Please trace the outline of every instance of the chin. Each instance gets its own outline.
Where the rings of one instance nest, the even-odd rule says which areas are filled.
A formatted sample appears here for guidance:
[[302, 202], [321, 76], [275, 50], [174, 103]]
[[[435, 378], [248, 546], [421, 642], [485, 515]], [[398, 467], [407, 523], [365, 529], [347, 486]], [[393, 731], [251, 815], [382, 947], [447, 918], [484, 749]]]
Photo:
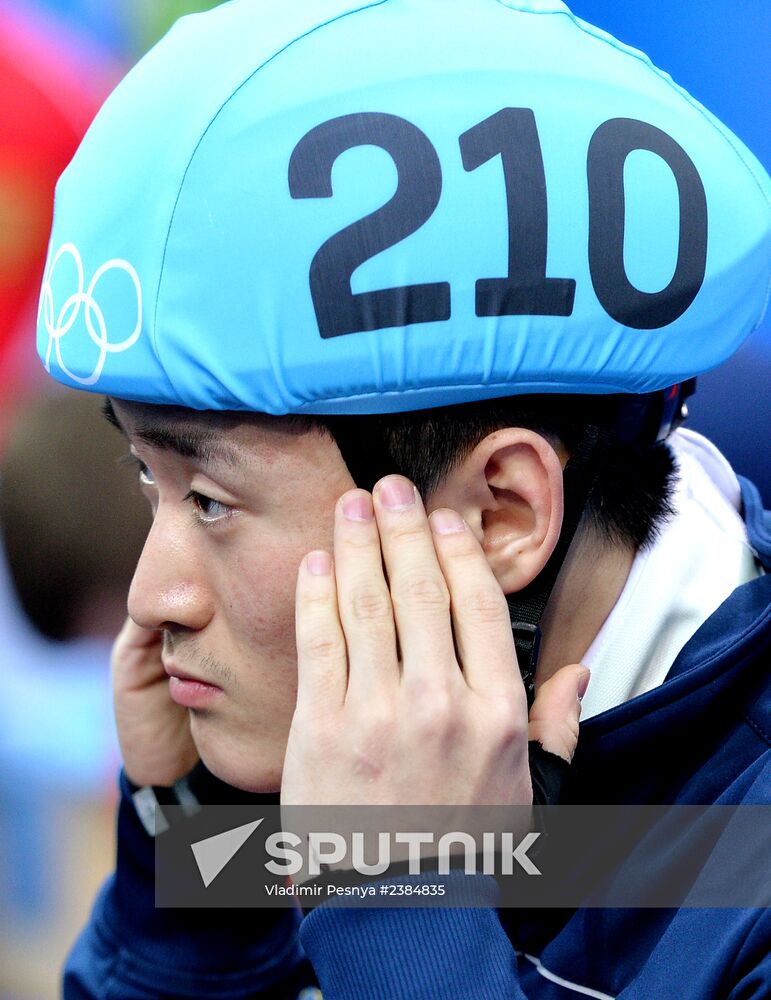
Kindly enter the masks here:
[[252, 793], [280, 793], [284, 748], [262, 746], [259, 741], [249, 741], [244, 748], [243, 742], [218, 734], [208, 732], [192, 723], [191, 730], [196, 747], [205, 766], [218, 779], [240, 790]]
[[201, 754], [201, 758], [209, 771], [216, 777], [227, 784], [242, 791], [253, 793], [279, 793], [281, 786], [281, 771], [273, 772], [265, 770], [256, 771], [253, 767], [247, 769], [215, 756]]

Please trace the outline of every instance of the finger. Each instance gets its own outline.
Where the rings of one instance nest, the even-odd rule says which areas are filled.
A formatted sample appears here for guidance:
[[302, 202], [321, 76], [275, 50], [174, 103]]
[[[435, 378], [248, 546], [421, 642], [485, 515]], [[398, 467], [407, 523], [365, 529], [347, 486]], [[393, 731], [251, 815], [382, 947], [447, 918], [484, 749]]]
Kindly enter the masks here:
[[526, 705], [526, 697], [520, 677], [507, 602], [501, 588], [475, 535], [456, 511], [441, 508], [432, 512], [429, 520], [438, 559], [451, 594], [452, 620], [460, 665], [467, 684], [482, 695], [516, 691]]
[[163, 642], [163, 631], [159, 629], [149, 629], [137, 624], [131, 617], [127, 617], [116, 640], [127, 648], [138, 649], [146, 649]]
[[338, 614], [334, 569], [330, 554], [319, 549], [307, 554], [300, 564], [297, 578], [295, 615], [298, 674], [297, 708], [315, 712], [335, 709], [342, 705], [345, 697], [347, 673], [347, 663], [344, 637]]
[[449, 591], [439, 564], [423, 504], [413, 484], [403, 476], [393, 475], [380, 480], [374, 488], [373, 497], [384, 561], [388, 576], [394, 618], [402, 655], [403, 683], [437, 684], [441, 685], [456, 679], [459, 673], [452, 636]]
[[147, 629], [136, 624], [131, 618], [127, 618], [113, 645], [111, 656], [111, 668], [114, 686], [127, 690], [141, 690], [149, 686], [168, 679], [163, 667], [161, 655], [163, 640], [163, 631], [155, 629]]
[[389, 686], [394, 687], [399, 681], [399, 667], [396, 646], [396, 633], [390, 596], [383, 569], [380, 539], [371, 496], [367, 491], [356, 489], [345, 493], [336, 504], [334, 547], [338, 607], [348, 653], [349, 671], [347, 698], [351, 699], [361, 695], [367, 699], [385, 694]]
[[567, 761], [571, 761], [578, 742], [581, 699], [585, 693], [590, 677], [590, 670], [581, 664], [572, 664], [562, 668], [539, 687], [529, 717], [528, 738], [540, 742], [544, 749], [560, 756]]

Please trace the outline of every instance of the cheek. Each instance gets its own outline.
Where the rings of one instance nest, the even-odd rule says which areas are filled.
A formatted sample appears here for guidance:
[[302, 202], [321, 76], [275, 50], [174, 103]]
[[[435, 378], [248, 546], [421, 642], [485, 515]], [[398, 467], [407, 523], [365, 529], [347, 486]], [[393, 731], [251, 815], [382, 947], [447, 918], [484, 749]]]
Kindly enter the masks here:
[[239, 551], [233, 571], [229, 576], [225, 602], [225, 614], [237, 641], [247, 643], [252, 650], [263, 650], [270, 646], [275, 652], [285, 650], [294, 657], [294, 616], [295, 592], [298, 567], [307, 550], [302, 539], [289, 545], [285, 540], [270, 539], [263, 536], [259, 543]]

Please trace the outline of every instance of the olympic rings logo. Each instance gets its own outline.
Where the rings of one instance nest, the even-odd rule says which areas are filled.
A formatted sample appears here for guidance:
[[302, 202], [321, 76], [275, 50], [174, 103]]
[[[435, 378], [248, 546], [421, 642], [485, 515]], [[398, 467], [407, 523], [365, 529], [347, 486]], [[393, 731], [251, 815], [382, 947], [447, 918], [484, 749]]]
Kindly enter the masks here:
[[[48, 267], [42, 284], [38, 318], [42, 312], [43, 321], [49, 338], [44, 367], [50, 373], [51, 355], [54, 350], [59, 367], [72, 380], [83, 385], [94, 385], [99, 379], [108, 355], [121, 353], [132, 347], [140, 337], [142, 321], [142, 293], [138, 273], [128, 261], [116, 258], [107, 261], [97, 269], [86, 288], [85, 284], [83, 263], [78, 249], [71, 243], [65, 243], [59, 249]], [[114, 270], [121, 270], [127, 274], [133, 284], [136, 295], [136, 324], [128, 337], [118, 343], [111, 343], [108, 338], [107, 323], [103, 312], [95, 298], [95, 293], [100, 279], [107, 273]], [[62, 357], [61, 342], [72, 327], [80, 313], [83, 306], [85, 327], [91, 340], [100, 352], [92, 375], [86, 377], [78, 376], [69, 370]], [[65, 256], [71, 257], [74, 262], [77, 274], [77, 289], [65, 300], [57, 314], [55, 310], [52, 280], [56, 267]]]

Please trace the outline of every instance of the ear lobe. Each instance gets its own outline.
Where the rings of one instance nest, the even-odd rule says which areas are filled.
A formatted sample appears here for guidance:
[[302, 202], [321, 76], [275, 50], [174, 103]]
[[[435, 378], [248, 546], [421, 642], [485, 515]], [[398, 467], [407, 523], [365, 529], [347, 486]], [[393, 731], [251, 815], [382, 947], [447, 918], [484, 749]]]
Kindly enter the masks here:
[[563, 482], [561, 461], [553, 447], [542, 437], [534, 432], [519, 428], [509, 428], [486, 439], [493, 446], [483, 467], [487, 501], [481, 510], [482, 544], [491, 567], [504, 592], [511, 593], [523, 589], [543, 570], [556, 545], [561, 529], [563, 513]]

